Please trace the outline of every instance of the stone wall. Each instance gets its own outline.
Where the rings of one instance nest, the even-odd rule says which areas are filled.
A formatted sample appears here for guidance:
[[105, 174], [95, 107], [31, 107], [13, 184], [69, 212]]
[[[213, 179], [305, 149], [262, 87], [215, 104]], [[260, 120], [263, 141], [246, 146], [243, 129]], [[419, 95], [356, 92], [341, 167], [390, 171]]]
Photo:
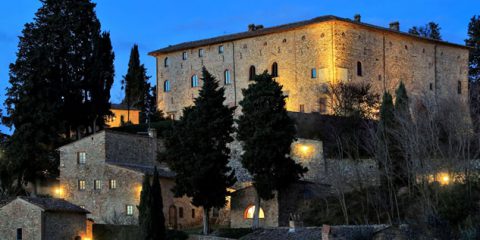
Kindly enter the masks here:
[[[303, 107], [305, 112], [315, 112], [319, 110], [319, 98], [326, 97], [324, 90], [326, 86], [333, 82], [347, 81], [369, 83], [374, 91], [381, 94], [385, 91], [394, 92], [400, 81], [404, 82], [410, 95], [415, 99], [426, 97], [431, 98], [459, 99], [465, 103], [468, 97], [467, 90], [468, 52], [466, 48], [456, 47], [438, 42], [417, 38], [343, 21], [332, 20], [308, 25], [285, 31], [185, 50], [189, 58], [183, 61], [181, 51], [157, 55], [158, 107], [166, 113], [173, 114], [178, 118], [183, 108], [193, 104], [193, 98], [197, 96], [199, 87], [191, 88], [191, 77], [195, 74], [201, 77], [201, 69], [204, 65], [211, 73], [219, 79], [222, 87], [226, 68], [231, 71], [232, 84], [225, 85], [226, 105], [237, 105], [242, 98], [241, 89], [249, 86], [249, 69], [252, 65], [256, 67], [256, 72], [271, 71], [272, 63], [277, 62], [279, 75], [276, 79], [284, 88], [284, 92], [288, 95], [287, 110], [297, 112]], [[165, 80], [171, 81], [171, 92], [164, 92], [162, 86]], [[317, 68], [317, 78], [311, 79], [311, 68]], [[362, 64], [362, 76], [357, 75], [357, 62]], [[458, 81], [461, 81], [462, 94], [457, 94]], [[218, 53], [219, 45], [224, 45], [225, 53]], [[198, 56], [199, 48], [205, 51], [203, 58]], [[164, 60], [168, 57], [169, 63], [168, 67], [164, 67]]]
[[[45, 239], [57, 240], [66, 239], [73, 239], [77, 236], [86, 237], [87, 223], [86, 215], [84, 214], [73, 213], [63, 212], [44, 212], [44, 233]], [[23, 239], [29, 239], [28, 237]]]
[[164, 144], [162, 139], [153, 138], [146, 135], [124, 133], [122, 132], [116, 132], [107, 130], [105, 133], [105, 146], [106, 156], [105, 160], [109, 162], [132, 163], [146, 165], [160, 165], [157, 160], [157, 153], [160, 151], [164, 151]]
[[17, 199], [0, 208], [0, 233], [1, 239], [16, 239], [17, 235], [17, 229], [22, 227], [23, 239], [36, 240], [42, 240], [42, 209], [38, 207], [26, 202], [22, 200]]

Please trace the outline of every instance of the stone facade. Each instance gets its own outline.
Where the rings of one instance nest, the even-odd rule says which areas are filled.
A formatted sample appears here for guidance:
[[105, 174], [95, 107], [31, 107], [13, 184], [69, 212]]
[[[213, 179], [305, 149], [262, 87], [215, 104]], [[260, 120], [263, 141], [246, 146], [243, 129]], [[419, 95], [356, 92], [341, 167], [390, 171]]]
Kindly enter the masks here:
[[[156, 161], [157, 150], [161, 151], [163, 147], [162, 141], [156, 138], [134, 134], [128, 134], [106, 130], [84, 138], [60, 148], [61, 165], [60, 170], [60, 185], [62, 189], [62, 197], [76, 204], [84, 207], [92, 213], [90, 217], [97, 223], [128, 224], [136, 224], [138, 217], [137, 205], [139, 204], [142, 181], [145, 174], [152, 174], [154, 165], [158, 167], [161, 178], [162, 194], [166, 224], [172, 228], [180, 228], [198, 225], [202, 218], [202, 210], [191, 205], [188, 197], [175, 198], [171, 190], [174, 185], [173, 174], [163, 165]], [[79, 163], [79, 153], [85, 153], [85, 163]]]
[[[287, 100], [287, 110], [295, 112], [319, 112], [321, 107], [320, 98], [328, 103], [329, 99], [326, 95], [325, 90], [329, 84], [340, 82], [358, 82], [371, 84], [374, 91], [381, 94], [385, 91], [393, 92], [403, 80], [412, 99], [456, 99], [466, 104], [468, 94], [467, 87], [468, 57], [468, 49], [462, 46], [415, 36], [398, 31], [374, 26], [338, 17], [324, 17], [304, 22], [296, 23], [188, 43], [171, 46], [151, 53], [157, 60], [158, 108], [176, 118], [180, 116], [182, 108], [193, 104], [193, 98], [197, 96], [200, 85], [192, 88], [191, 79], [193, 75], [201, 76], [201, 69], [204, 65], [213, 75], [217, 77], [225, 88], [226, 104], [235, 106], [242, 98], [241, 90], [249, 85], [249, 68], [254, 65], [257, 74], [267, 69], [270, 73], [273, 63], [278, 63], [278, 76], [276, 80], [283, 85]], [[225, 85], [224, 74], [227, 69], [230, 73], [231, 83]], [[168, 79], [171, 91], [166, 91], [161, 87]], [[316, 78], [312, 78], [312, 69], [316, 69]], [[199, 51], [203, 51], [203, 56], [199, 56]], [[218, 51], [221, 46], [224, 52]]]
[[21, 234], [22, 239], [35, 240], [73, 240], [77, 237], [91, 238], [91, 234], [87, 230], [87, 220], [86, 215], [87, 211], [71, 211], [64, 209], [59, 209], [55, 205], [51, 208], [40, 206], [21, 198], [17, 198], [1, 208], [0, 209], [0, 234], [0, 239], [17, 239], [17, 234]]

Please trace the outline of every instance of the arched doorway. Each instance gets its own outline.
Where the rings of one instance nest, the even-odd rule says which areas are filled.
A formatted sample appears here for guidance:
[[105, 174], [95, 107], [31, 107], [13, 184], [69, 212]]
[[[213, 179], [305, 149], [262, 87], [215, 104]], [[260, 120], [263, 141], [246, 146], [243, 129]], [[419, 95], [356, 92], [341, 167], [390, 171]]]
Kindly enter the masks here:
[[172, 205], [169, 208], [169, 227], [173, 229], [177, 229], [177, 211], [176, 206]]

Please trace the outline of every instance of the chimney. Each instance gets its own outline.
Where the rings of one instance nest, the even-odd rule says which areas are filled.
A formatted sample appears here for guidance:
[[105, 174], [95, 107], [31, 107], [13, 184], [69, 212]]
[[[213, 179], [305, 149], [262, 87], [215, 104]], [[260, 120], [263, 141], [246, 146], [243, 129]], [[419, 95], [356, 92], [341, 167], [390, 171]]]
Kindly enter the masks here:
[[361, 15], [360, 14], [356, 14], [355, 16], [354, 14], [354, 21], [357, 22], [361, 22]]
[[149, 128], [148, 131], [148, 136], [152, 138], [157, 138], [157, 130], [154, 128]]
[[400, 31], [400, 23], [397, 21], [393, 22], [389, 24], [391, 30]]

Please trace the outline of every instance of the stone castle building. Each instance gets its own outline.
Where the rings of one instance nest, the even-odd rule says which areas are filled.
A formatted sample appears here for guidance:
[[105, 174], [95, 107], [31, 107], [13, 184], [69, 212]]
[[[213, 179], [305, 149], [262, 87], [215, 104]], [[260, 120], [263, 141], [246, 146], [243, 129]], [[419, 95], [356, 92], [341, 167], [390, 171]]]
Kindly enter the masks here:
[[178, 118], [183, 108], [193, 104], [193, 99], [198, 93], [201, 83], [201, 69], [204, 65], [224, 86], [228, 105], [237, 105], [242, 98], [241, 89], [246, 88], [255, 74], [259, 74], [266, 70], [283, 86], [287, 98], [287, 110], [294, 112], [328, 112], [329, 98], [326, 92], [328, 85], [340, 82], [370, 83], [374, 91], [381, 94], [385, 91], [393, 92], [402, 80], [405, 84], [408, 92], [413, 98], [448, 99], [454, 98], [466, 103], [467, 97], [468, 49], [464, 46], [417, 36], [401, 32], [398, 22], [390, 24], [390, 29], [361, 22], [359, 15], [353, 20], [332, 16], [324, 16], [309, 20], [267, 28], [260, 25], [250, 25], [247, 32], [243, 32], [169, 46], [149, 53], [157, 62], [158, 108], [171, 117]]
[[59, 180], [60, 184], [56, 192], [56, 197], [64, 199], [84, 208], [90, 212], [89, 216], [97, 223], [122, 224], [136, 224], [138, 219], [138, 208], [143, 178], [145, 174], [153, 175], [155, 165], [160, 173], [164, 211], [167, 226], [171, 228], [182, 228], [197, 225], [202, 221], [202, 210], [193, 206], [187, 197], [176, 198], [171, 190], [174, 185], [174, 174], [163, 164], [158, 163], [156, 159], [158, 151], [164, 151], [163, 141], [157, 137], [155, 131], [151, 130], [148, 134], [141, 135], [109, 130], [105, 130], [60, 147], [60, 175]]

